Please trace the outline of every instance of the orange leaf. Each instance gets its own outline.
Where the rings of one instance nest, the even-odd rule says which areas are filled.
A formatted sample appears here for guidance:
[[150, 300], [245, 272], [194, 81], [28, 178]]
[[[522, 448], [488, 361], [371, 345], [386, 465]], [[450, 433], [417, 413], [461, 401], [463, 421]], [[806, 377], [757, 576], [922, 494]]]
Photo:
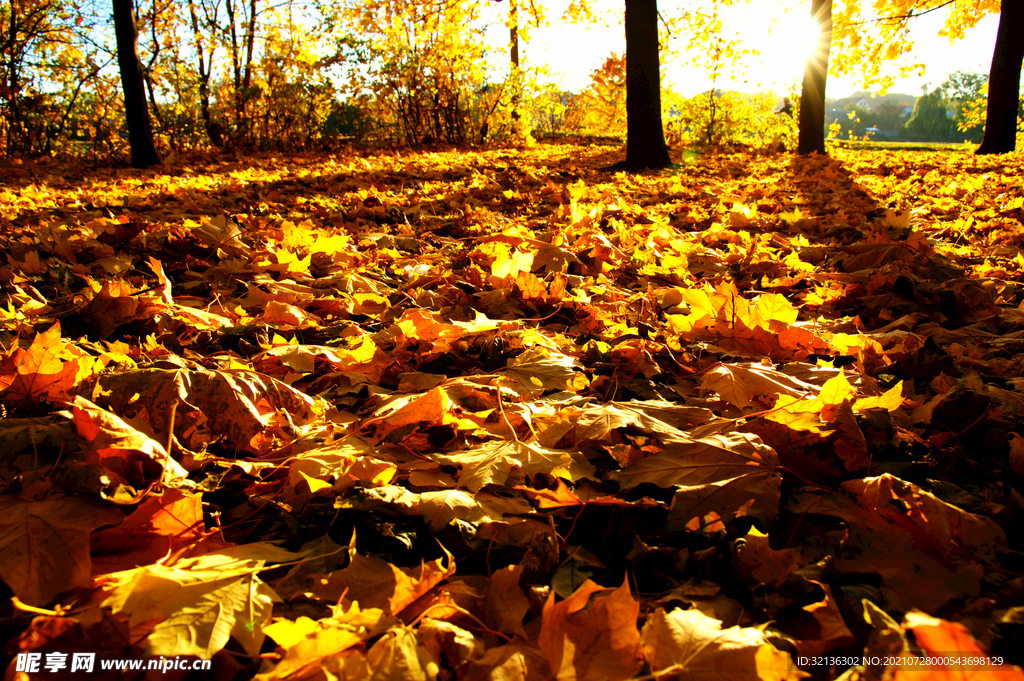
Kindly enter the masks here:
[[618, 589], [606, 589], [588, 579], [568, 598], [556, 604], [553, 591], [544, 605], [539, 643], [557, 679], [581, 681], [626, 680], [640, 669], [639, 649], [640, 635], [637, 626], [639, 603], [632, 597], [626, 579]]
[[29, 502], [12, 499], [0, 500], [0, 576], [18, 598], [29, 605], [44, 606], [60, 593], [78, 587], [88, 586], [92, 583], [88, 541], [89, 533], [99, 527], [119, 523], [123, 514], [113, 509], [100, 507], [75, 498], [51, 498], [46, 500]]
[[36, 335], [28, 349], [16, 348], [0, 362], [0, 400], [10, 403], [41, 400], [57, 403], [67, 401], [77, 385], [99, 369], [98, 362], [76, 347], [64, 341], [61, 337], [60, 323], [56, 321], [50, 329]]
[[166, 490], [162, 496], [149, 496], [120, 525], [93, 534], [91, 539], [92, 571], [94, 575], [110, 573], [151, 563], [202, 540], [196, 547], [200, 553], [213, 552], [228, 546], [217, 534], [203, 540], [206, 534], [202, 506], [202, 494], [187, 495], [179, 490]]
[[917, 642], [925, 654], [925, 659], [932, 658], [936, 660], [953, 657], [965, 657], [969, 660], [975, 660], [974, 664], [947, 665], [939, 663], [913, 665], [905, 663], [896, 672], [895, 681], [961, 681], [967, 679], [971, 681], [1024, 681], [1024, 674], [1019, 667], [996, 664], [963, 624], [948, 621], [929, 616], [919, 611], [910, 611], [905, 616], [903, 627], [912, 631]]

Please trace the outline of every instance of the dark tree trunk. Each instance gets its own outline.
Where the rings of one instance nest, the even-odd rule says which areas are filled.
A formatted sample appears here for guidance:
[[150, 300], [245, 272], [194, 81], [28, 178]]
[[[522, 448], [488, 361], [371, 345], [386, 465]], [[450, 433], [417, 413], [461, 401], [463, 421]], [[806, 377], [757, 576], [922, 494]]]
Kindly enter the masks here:
[[808, 154], [815, 152], [825, 155], [825, 92], [832, 35], [832, 0], [812, 0], [812, 15], [821, 27], [818, 41], [806, 61], [800, 102], [799, 119], [798, 154]]
[[113, 9], [118, 58], [125, 103], [125, 113], [129, 136], [133, 166], [139, 168], [149, 167], [160, 163], [154, 144], [152, 128], [146, 101], [142, 69], [137, 50], [137, 30], [135, 21], [133, 0], [113, 0]]
[[512, 94], [511, 99], [512, 109], [511, 116], [512, 120], [513, 136], [517, 138], [522, 137], [522, 124], [520, 110], [520, 97], [522, 86], [521, 82], [518, 31], [518, 0], [510, 0], [509, 5], [510, 40], [511, 78], [512, 82]]
[[658, 34], [658, 13], [656, 0], [625, 0], [626, 74], [627, 148], [624, 167], [629, 170], [667, 167], [671, 162], [664, 137], [661, 118], [659, 47]]
[[1014, 151], [1018, 114], [1020, 81], [1024, 51], [1024, 4], [1019, 0], [1002, 0], [1000, 19], [990, 72], [986, 123], [983, 141], [976, 154], [1006, 153]]

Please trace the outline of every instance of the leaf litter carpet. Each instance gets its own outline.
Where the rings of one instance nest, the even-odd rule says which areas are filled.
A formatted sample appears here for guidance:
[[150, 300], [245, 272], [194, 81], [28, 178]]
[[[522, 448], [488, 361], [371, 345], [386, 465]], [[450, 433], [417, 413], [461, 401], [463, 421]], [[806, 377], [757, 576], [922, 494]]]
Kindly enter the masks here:
[[[1019, 159], [931, 153], [837, 152], [833, 158], [718, 153], [665, 172], [636, 176], [605, 172], [606, 149], [542, 145], [525, 150], [231, 160], [137, 172], [26, 163], [5, 169], [0, 208], [4, 254], [0, 375], [0, 576], [8, 589], [0, 618], [11, 677], [17, 653], [95, 652], [97, 659], [212, 658], [217, 679], [671, 679], [694, 673], [732, 679], [921, 678], [1024, 678], [1006, 663], [1024, 664], [1024, 556], [1016, 527], [1024, 519], [1023, 198]], [[40, 676], [86, 678], [59, 666]], [[922, 666], [920, 655], [960, 657]]]

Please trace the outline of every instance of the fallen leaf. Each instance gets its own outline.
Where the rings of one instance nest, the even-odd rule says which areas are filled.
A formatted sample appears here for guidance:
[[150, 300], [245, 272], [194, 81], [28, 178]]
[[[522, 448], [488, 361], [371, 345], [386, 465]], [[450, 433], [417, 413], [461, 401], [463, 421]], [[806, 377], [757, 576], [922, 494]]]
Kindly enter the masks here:
[[118, 413], [138, 416], [145, 410], [144, 418], [156, 434], [167, 434], [173, 409], [175, 434], [181, 441], [197, 448], [225, 436], [237, 449], [258, 453], [270, 445], [272, 436], [279, 438], [282, 444], [296, 437], [298, 428], [310, 422], [319, 412], [318, 403], [312, 398], [277, 380], [254, 372], [241, 370], [219, 371], [177, 369], [142, 369], [118, 374], [100, 376], [93, 391], [93, 398]]
[[636, 626], [639, 604], [631, 595], [626, 580], [618, 589], [606, 589], [587, 579], [570, 597], [556, 604], [553, 592], [544, 605], [539, 643], [556, 678], [599, 681], [605, 679], [616, 680], [629, 678], [639, 670], [641, 662], [639, 656], [640, 633]]
[[732, 627], [721, 630], [721, 623], [696, 610], [675, 610], [666, 613], [662, 608], [657, 608], [648, 618], [641, 635], [641, 645], [644, 657], [657, 679], [685, 678], [690, 675], [698, 675], [702, 678], [760, 681], [797, 681], [810, 675], [797, 669], [788, 653], [778, 650], [768, 642], [763, 632], [753, 627]]
[[56, 322], [46, 331], [35, 335], [28, 349], [15, 347], [0, 360], [0, 400], [11, 405], [29, 401], [44, 400], [57, 405], [69, 400], [76, 387], [99, 370], [100, 363], [62, 338], [60, 323]]
[[123, 515], [116, 510], [74, 498], [53, 498], [40, 501], [23, 501], [9, 498], [0, 500], [0, 576], [20, 600], [30, 605], [45, 607], [60, 593], [92, 584], [89, 553], [89, 534], [98, 528], [119, 523]]

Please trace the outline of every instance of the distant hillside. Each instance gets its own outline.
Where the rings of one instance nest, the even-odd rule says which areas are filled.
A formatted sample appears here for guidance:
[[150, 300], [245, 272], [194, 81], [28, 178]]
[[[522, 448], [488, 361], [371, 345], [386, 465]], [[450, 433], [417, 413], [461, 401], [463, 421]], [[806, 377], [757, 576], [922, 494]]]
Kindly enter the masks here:
[[869, 110], [873, 110], [883, 103], [903, 107], [912, 107], [917, 100], [917, 96], [903, 93], [890, 93], [872, 96], [872, 92], [858, 91], [846, 97], [840, 98], [826, 98], [826, 109], [851, 109], [863, 100]]

